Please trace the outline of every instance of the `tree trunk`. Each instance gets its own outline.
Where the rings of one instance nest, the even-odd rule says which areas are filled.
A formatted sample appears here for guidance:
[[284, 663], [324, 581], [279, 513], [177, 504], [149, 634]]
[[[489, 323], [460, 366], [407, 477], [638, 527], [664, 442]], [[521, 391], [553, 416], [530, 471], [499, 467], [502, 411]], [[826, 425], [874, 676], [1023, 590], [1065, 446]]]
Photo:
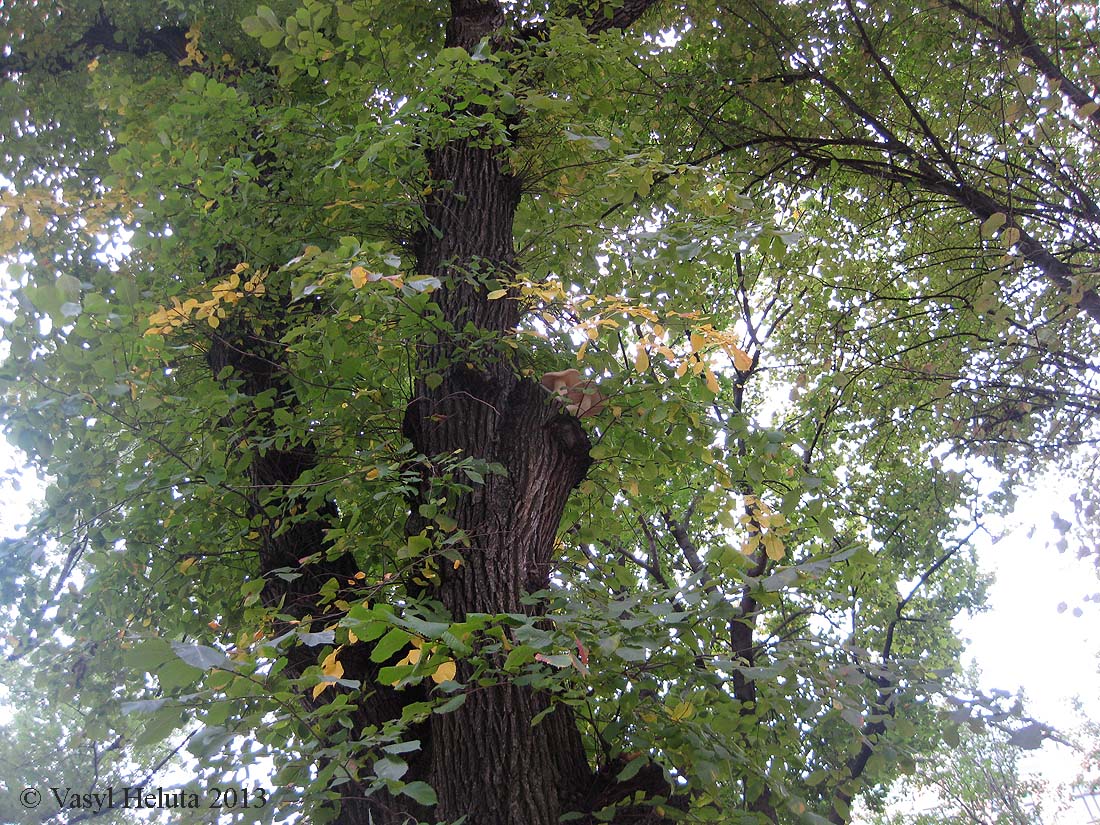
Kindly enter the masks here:
[[[519, 378], [505, 347], [470, 353], [460, 341], [443, 339], [420, 357], [414, 400], [406, 412], [405, 431], [419, 453], [429, 457], [459, 454], [502, 464], [507, 475], [492, 475], [456, 502], [452, 514], [471, 543], [457, 569], [444, 565], [437, 595], [456, 621], [471, 613], [533, 612], [520, 599], [548, 585], [556, 533], [568, 496], [584, 477], [591, 462], [589, 440], [578, 419], [565, 413], [534, 380]], [[507, 683], [470, 691], [462, 707], [431, 719], [432, 760], [430, 781], [440, 798], [436, 815], [447, 822], [465, 815], [477, 825], [553, 825], [562, 814], [598, 794], [571, 711], [563, 705], [532, 727], [532, 719], [547, 706], [548, 698], [524, 686]], [[520, 200], [521, 182], [504, 166], [504, 151], [454, 141], [430, 153], [429, 168], [434, 195], [426, 210], [426, 227], [415, 240], [418, 272], [439, 277], [445, 286], [435, 295], [445, 323], [455, 330], [475, 329], [498, 341], [512, 332], [519, 321], [518, 303], [510, 297], [490, 301], [483, 277], [507, 279], [514, 273], [513, 219]], [[497, 4], [454, 0], [446, 45], [470, 48], [498, 31], [502, 18]], [[425, 526], [414, 509], [407, 530], [414, 535]], [[442, 376], [442, 384], [430, 389], [423, 377], [433, 372]]]
[[[547, 586], [555, 536], [569, 493], [582, 480], [590, 463], [588, 439], [578, 420], [563, 413], [536, 382], [518, 378], [509, 359], [497, 351], [469, 354], [459, 341], [443, 339], [421, 357], [415, 397], [406, 414], [405, 430], [419, 453], [429, 457], [459, 454], [502, 464], [508, 474], [486, 476], [484, 484], [457, 500], [452, 515], [471, 542], [458, 569], [443, 567], [438, 596], [457, 622], [470, 613], [523, 613], [522, 595]], [[470, 692], [463, 706], [451, 713], [433, 716], [431, 782], [441, 800], [436, 816], [449, 821], [468, 814], [470, 822], [533, 825], [558, 822], [563, 789], [587, 774], [585, 756], [570, 713], [561, 707], [534, 728], [530, 722], [547, 704], [529, 688], [503, 684]], [[458, 330], [472, 326], [500, 338], [518, 323], [517, 303], [509, 299], [488, 301], [486, 288], [470, 272], [508, 277], [513, 271], [512, 223], [519, 200], [519, 181], [505, 172], [495, 151], [453, 143], [431, 155], [431, 173], [440, 193], [426, 211], [430, 227], [417, 238], [417, 272], [439, 276], [446, 285], [436, 296], [445, 321]], [[444, 381], [430, 390], [422, 377], [438, 368]], [[426, 524], [415, 514], [406, 529], [417, 534]]]
[[[589, 439], [578, 418], [567, 414], [538, 383], [518, 376], [509, 349], [498, 342], [512, 334], [520, 320], [518, 303], [511, 296], [490, 301], [487, 280], [506, 281], [516, 272], [512, 224], [521, 196], [521, 181], [505, 167], [505, 147], [486, 148], [455, 140], [428, 152], [432, 196], [425, 209], [425, 226], [413, 239], [417, 273], [438, 277], [443, 285], [433, 294], [446, 332], [418, 350], [413, 399], [405, 411], [403, 431], [427, 462], [458, 456], [502, 465], [505, 474], [488, 474], [471, 492], [449, 498], [450, 514], [469, 541], [459, 566], [443, 565], [433, 594], [457, 622], [474, 613], [540, 613], [539, 608], [523, 604], [523, 596], [548, 586], [557, 529], [570, 493], [583, 479], [591, 463]], [[439, 806], [430, 813], [406, 797], [379, 792], [367, 797], [356, 783], [346, 784], [338, 821], [342, 825], [397, 825], [411, 820], [454, 821], [464, 816], [470, 825], [555, 825], [568, 810], [588, 813], [642, 791], [650, 797], [670, 794], [663, 772], [655, 765], [646, 766], [627, 784], [616, 783], [617, 770], [592, 772], [572, 711], [562, 704], [533, 726], [532, 721], [547, 709], [551, 698], [528, 687], [506, 683], [468, 688], [463, 705], [448, 713], [433, 715], [408, 735], [422, 741], [404, 779], [429, 781], [438, 796]], [[261, 571], [266, 575], [284, 566], [309, 572], [289, 584], [271, 576], [263, 599], [293, 616], [324, 616], [315, 596], [328, 577], [351, 578], [355, 565], [349, 557], [301, 567], [300, 558], [324, 550], [324, 533], [336, 512], [319, 511], [288, 529], [262, 532]], [[278, 370], [279, 351], [264, 353], [263, 342], [243, 334], [230, 341], [216, 337], [208, 359], [214, 372], [233, 365], [250, 396], [277, 387], [279, 405], [297, 403]], [[352, 720], [359, 730], [401, 717], [402, 705], [427, 698], [424, 688], [395, 689], [375, 682], [379, 666], [369, 660], [369, 646], [358, 644], [341, 654], [346, 678], [361, 680], [364, 693]], [[500, 32], [504, 15], [496, 2], [453, 0], [446, 45], [472, 49]], [[305, 443], [288, 452], [269, 452], [254, 459], [250, 471], [255, 487], [272, 492], [291, 488], [300, 474], [316, 465], [316, 449]], [[615, 822], [663, 823], [664, 817], [644, 805], [622, 807]], [[417, 536], [429, 523], [418, 511], [431, 494], [426, 485], [410, 508], [406, 533]], [[301, 647], [292, 653], [287, 673], [296, 675], [315, 662], [315, 651]], [[466, 683], [472, 668], [460, 661], [456, 679]], [[639, 0], [628, 7], [634, 16], [650, 4]]]

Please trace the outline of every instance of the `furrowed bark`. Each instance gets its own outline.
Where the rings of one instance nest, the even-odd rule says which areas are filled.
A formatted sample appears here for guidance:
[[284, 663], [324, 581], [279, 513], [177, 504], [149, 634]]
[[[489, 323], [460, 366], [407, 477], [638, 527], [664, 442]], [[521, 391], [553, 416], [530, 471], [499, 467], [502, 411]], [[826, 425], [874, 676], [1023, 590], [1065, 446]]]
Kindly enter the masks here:
[[[588, 439], [578, 420], [562, 414], [538, 384], [518, 377], [509, 358], [498, 351], [464, 353], [461, 340], [443, 340], [427, 352], [420, 365], [415, 400], [406, 413], [405, 430], [418, 452], [430, 457], [461, 454], [504, 465], [507, 476], [492, 475], [456, 503], [452, 515], [472, 541], [459, 568], [443, 570], [438, 596], [456, 621], [471, 613], [524, 612], [523, 594], [546, 587], [557, 527], [570, 491], [582, 480], [590, 463]], [[560, 708], [534, 727], [530, 724], [548, 701], [530, 689], [506, 683], [470, 691], [464, 704], [452, 713], [432, 717], [432, 783], [441, 801], [436, 815], [447, 821], [466, 815], [474, 822], [507, 825], [557, 823], [564, 787], [587, 774], [586, 761], [571, 713]], [[488, 301], [486, 288], [472, 272], [508, 277], [514, 270], [513, 219], [519, 200], [520, 182], [504, 169], [497, 151], [450, 143], [430, 157], [431, 175], [441, 185], [425, 216], [430, 226], [416, 241], [418, 272], [440, 276], [446, 285], [436, 296], [445, 321], [458, 330], [470, 325], [502, 337], [518, 323], [518, 305], [510, 299]], [[497, 18], [478, 3], [469, 8], [476, 19], [451, 24], [448, 34], [465, 40], [490, 34], [477, 28], [476, 20], [491, 25]], [[445, 363], [440, 386], [430, 389], [421, 377]], [[414, 534], [424, 527], [415, 515], [406, 528]]]
[[[472, 353], [457, 332], [423, 352], [413, 399], [406, 412], [404, 430], [418, 452], [428, 457], [470, 456], [503, 465], [506, 475], [491, 475], [453, 504], [452, 516], [471, 541], [458, 568], [443, 567], [437, 595], [456, 621], [471, 613], [540, 612], [521, 602], [524, 595], [544, 588], [549, 582], [556, 532], [570, 492], [583, 479], [591, 461], [589, 439], [577, 418], [563, 414], [536, 382], [518, 377], [507, 347], [486, 347]], [[429, 778], [440, 800], [436, 816], [446, 822], [464, 816], [481, 825], [552, 825], [565, 812], [624, 797], [629, 789], [615, 797], [613, 777], [592, 777], [572, 712], [563, 705], [532, 727], [532, 719], [546, 708], [550, 698], [524, 686], [505, 683], [469, 690], [465, 703], [453, 712], [431, 718], [432, 764]], [[417, 272], [439, 277], [445, 286], [434, 295], [447, 328], [457, 331], [473, 328], [496, 341], [512, 333], [519, 320], [519, 306], [513, 299], [489, 300], [485, 277], [506, 280], [515, 272], [513, 225], [522, 183], [506, 166], [503, 151], [455, 140], [429, 152], [429, 170], [434, 194], [425, 211], [425, 227], [414, 240]], [[496, 40], [505, 17], [498, 3], [452, 0], [446, 45], [473, 49], [479, 42]], [[414, 506], [406, 530], [413, 535], [425, 527]], [[433, 372], [443, 381], [432, 389], [423, 378]], [[631, 821], [660, 821], [642, 810]], [[650, 785], [667, 791], [661, 771]], [[470, 674], [460, 662], [458, 680]]]

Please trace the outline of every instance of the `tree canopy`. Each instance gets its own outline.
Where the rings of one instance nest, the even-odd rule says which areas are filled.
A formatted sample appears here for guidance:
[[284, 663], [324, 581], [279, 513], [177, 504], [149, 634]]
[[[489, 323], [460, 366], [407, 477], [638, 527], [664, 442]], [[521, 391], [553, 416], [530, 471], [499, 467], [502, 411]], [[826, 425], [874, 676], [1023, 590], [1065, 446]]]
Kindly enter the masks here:
[[[259, 798], [216, 812], [235, 821], [375, 823], [848, 823], [857, 796], [875, 807], [892, 781], [958, 738], [959, 725], [1007, 724], [1004, 710], [952, 681], [962, 646], [951, 621], [984, 603], [973, 542], [1039, 472], [1055, 468], [1080, 480], [1075, 512], [1054, 516], [1067, 544], [1094, 553], [1100, 307], [1097, 7], [1085, 3], [966, 0], [705, 3], [622, 0], [571, 2], [312, 0], [73, 0], [62, 5], [20, 0], [0, 7], [0, 251], [13, 297], [3, 308], [2, 425], [48, 486], [26, 536], [2, 544], [8, 678], [49, 728], [15, 722], [62, 753], [93, 752], [95, 769], [56, 768], [82, 794], [106, 783], [156, 785], [172, 753], [189, 753], [197, 789], [274, 771]], [[1049, 731], [1024, 719], [1009, 739], [1036, 747]], [[89, 813], [46, 798], [42, 812], [73, 822]]]

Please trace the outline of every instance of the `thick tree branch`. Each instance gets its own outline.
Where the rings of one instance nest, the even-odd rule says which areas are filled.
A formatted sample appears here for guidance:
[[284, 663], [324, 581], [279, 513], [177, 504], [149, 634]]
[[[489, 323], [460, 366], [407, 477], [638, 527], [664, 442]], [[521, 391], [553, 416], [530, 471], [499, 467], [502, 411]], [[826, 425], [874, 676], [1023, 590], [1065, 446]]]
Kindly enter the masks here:
[[451, 0], [451, 16], [448, 22], [446, 32], [446, 46], [451, 47], [459, 47], [472, 51], [482, 39], [489, 37], [504, 25], [505, 19], [503, 8], [497, 0]]
[[586, 26], [587, 31], [593, 35], [612, 30], [624, 30], [638, 20], [644, 13], [658, 4], [661, 0], [610, 0], [610, 2], [602, 2], [598, 4], [594, 12], [588, 13], [581, 7], [575, 8], [569, 15], [588, 19]]

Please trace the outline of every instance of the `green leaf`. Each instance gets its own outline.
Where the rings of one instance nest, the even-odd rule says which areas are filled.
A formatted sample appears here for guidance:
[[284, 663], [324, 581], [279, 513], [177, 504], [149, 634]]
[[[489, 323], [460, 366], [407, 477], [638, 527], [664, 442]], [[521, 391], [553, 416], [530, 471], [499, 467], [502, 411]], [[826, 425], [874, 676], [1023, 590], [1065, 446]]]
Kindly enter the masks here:
[[457, 693], [446, 701], [433, 709], [433, 713], [443, 714], [452, 712], [465, 703], [467, 697], [467, 693]]
[[432, 547], [432, 541], [426, 535], [420, 534], [409, 537], [406, 544], [398, 553], [398, 558], [413, 558], [431, 549]]
[[256, 16], [261, 22], [272, 28], [280, 28], [280, 22], [278, 18], [270, 7], [260, 4], [256, 10]]
[[371, 660], [377, 663], [385, 662], [392, 658], [394, 654], [406, 647], [411, 639], [411, 635], [402, 629], [393, 627], [376, 644], [370, 655]]
[[414, 781], [405, 784], [400, 788], [400, 793], [413, 799], [421, 805], [429, 806], [433, 806], [438, 804], [436, 793], [431, 786], [422, 781]]
[[605, 151], [609, 149], [611, 145], [610, 140], [601, 136], [591, 135], [583, 135], [572, 132], [565, 129], [565, 135], [568, 140], [582, 142], [591, 148], [600, 151]]
[[176, 659], [163, 665], [157, 669], [155, 674], [162, 689], [170, 692], [182, 688], [190, 688], [202, 678], [204, 670], [193, 666], [180, 659]]
[[514, 672], [523, 666], [533, 661], [537, 652], [536, 649], [528, 645], [520, 645], [513, 648], [508, 654], [503, 665], [503, 669], [508, 672]]
[[402, 760], [390, 757], [384, 757], [374, 762], [374, 770], [376, 775], [380, 778], [390, 780], [400, 780], [408, 770], [408, 764]]
[[425, 620], [410, 613], [408, 613], [393, 620], [425, 639], [438, 639], [450, 629], [450, 624], [445, 622], [434, 622]]
[[[285, 33], [280, 29], [266, 31], [259, 36], [260, 45], [266, 48], [271, 49], [277, 47], [284, 41]], [[304, 288], [303, 294], [311, 294], [316, 288], [311, 285]]]
[[1007, 215], [1003, 212], [998, 212], [993, 214], [982, 223], [980, 232], [983, 238], [993, 238], [1001, 228], [1007, 222]]
[[144, 721], [141, 730], [134, 743], [135, 747], [143, 747], [164, 741], [183, 724], [180, 709], [171, 706], [155, 713], [152, 718]]
[[616, 775], [616, 781], [622, 783], [630, 780], [647, 764], [648, 760], [641, 756], [637, 756], [628, 761], [623, 769]]
[[124, 714], [139, 713], [149, 713], [158, 710], [171, 700], [165, 698], [142, 700], [129, 701], [120, 703], [120, 709]]
[[192, 667], [202, 670], [209, 670], [214, 668], [229, 669], [235, 669], [236, 665], [223, 652], [208, 646], [197, 644], [190, 644], [179, 642], [172, 642], [171, 646], [176, 655], [183, 661]]
[[169, 644], [165, 640], [158, 638], [140, 639], [132, 648], [124, 652], [124, 661], [127, 667], [153, 673], [159, 667], [169, 662], [176, 660], [176, 655]]
[[394, 754], [413, 752], [420, 750], [421, 744], [419, 740], [409, 740], [411, 741], [400, 742], [387, 745], [381, 749], [387, 753]]

